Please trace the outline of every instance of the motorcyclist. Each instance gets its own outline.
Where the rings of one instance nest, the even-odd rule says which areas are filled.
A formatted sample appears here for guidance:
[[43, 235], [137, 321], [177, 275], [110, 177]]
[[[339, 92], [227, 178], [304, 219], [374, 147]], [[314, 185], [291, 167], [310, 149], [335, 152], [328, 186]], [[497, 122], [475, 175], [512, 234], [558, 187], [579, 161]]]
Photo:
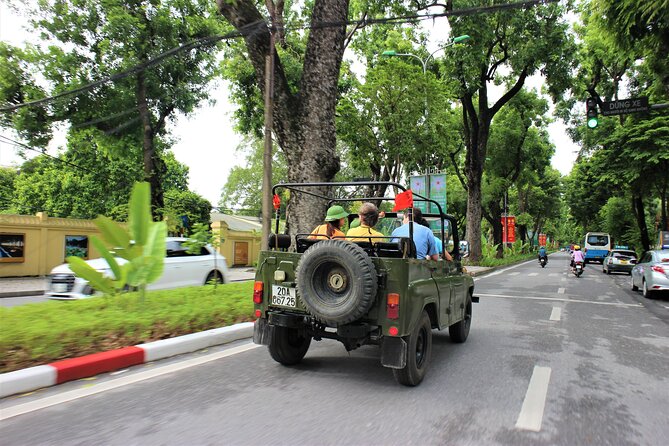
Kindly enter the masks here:
[[547, 264], [548, 259], [547, 256], [547, 252], [545, 246], [541, 246], [539, 249], [538, 254], [538, 258], [540, 262], [541, 260], [542, 259], [546, 259], [545, 260]]
[[583, 266], [585, 265], [584, 258], [584, 254], [581, 250], [580, 245], [574, 245], [574, 250], [571, 257], [571, 262], [570, 267], [574, 268], [576, 263], [579, 262], [583, 264]]

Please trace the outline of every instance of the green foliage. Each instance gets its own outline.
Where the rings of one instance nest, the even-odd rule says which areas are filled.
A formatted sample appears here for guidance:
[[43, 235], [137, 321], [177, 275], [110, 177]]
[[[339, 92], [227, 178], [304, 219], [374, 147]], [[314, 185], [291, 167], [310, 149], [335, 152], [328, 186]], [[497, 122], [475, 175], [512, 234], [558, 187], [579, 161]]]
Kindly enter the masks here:
[[186, 334], [252, 320], [253, 306], [250, 296], [252, 292], [252, 282], [247, 282], [222, 285], [216, 289], [208, 286], [149, 292], [143, 301], [138, 293], [128, 293], [114, 299], [96, 298], [64, 303], [53, 301], [0, 309], [0, 318], [3, 322], [3, 328], [0, 332], [0, 372], [5, 372], [59, 360]]
[[[150, 188], [148, 183], [137, 183], [133, 188], [129, 205], [129, 222], [127, 230], [108, 218], [101, 216], [96, 220], [96, 225], [102, 234], [102, 241], [96, 236], [91, 236], [91, 241], [110, 267], [113, 277], [95, 270], [78, 257], [68, 257], [67, 261], [75, 274], [89, 281], [94, 289], [107, 294], [116, 294], [128, 285], [139, 289], [140, 296], [144, 296], [147, 285], [157, 280], [163, 274], [163, 262], [166, 250], [166, 225], [164, 221], [152, 223], [150, 208]], [[119, 264], [115, 256], [126, 261]]]
[[[263, 157], [264, 147], [261, 140], [248, 139], [237, 148], [238, 152], [246, 153], [246, 166], [236, 166], [231, 169], [227, 180], [222, 190], [221, 198], [218, 204], [219, 208], [233, 210], [236, 214], [254, 216], [260, 215], [262, 208], [262, 198], [261, 194], [263, 173]], [[287, 170], [285, 158], [283, 152], [275, 149], [273, 153], [272, 172], [272, 180], [274, 184], [287, 181]], [[286, 200], [282, 198], [282, 208], [285, 209]]]

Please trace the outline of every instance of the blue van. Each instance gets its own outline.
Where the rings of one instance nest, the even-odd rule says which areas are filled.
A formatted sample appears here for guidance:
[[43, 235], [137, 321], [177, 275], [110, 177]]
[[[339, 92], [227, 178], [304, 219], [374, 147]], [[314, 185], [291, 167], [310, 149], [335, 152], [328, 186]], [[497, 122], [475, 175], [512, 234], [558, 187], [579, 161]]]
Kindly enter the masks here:
[[611, 238], [608, 233], [592, 232], [588, 232], [585, 237], [585, 240], [583, 245], [583, 249], [585, 257], [585, 263], [596, 262], [602, 263], [607, 254], [611, 249]]

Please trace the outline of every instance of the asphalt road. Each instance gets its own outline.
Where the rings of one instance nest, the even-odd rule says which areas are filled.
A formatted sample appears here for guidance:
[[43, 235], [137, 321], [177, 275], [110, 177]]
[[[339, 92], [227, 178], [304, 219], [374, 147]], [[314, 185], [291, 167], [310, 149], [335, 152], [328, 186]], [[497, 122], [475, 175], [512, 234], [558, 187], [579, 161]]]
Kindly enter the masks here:
[[[366, 346], [349, 354], [335, 341], [314, 342], [301, 366], [286, 368], [272, 361], [265, 347], [254, 348], [246, 342], [107, 375], [0, 401], [0, 417], [27, 403], [35, 410], [0, 422], [3, 445], [68, 444], [168, 445], [251, 444], [327, 445], [331, 444], [576, 445], [666, 445], [669, 437], [669, 298], [648, 301], [630, 289], [628, 275], [602, 275], [599, 265], [589, 265], [580, 280], [568, 273], [566, 254], [552, 255], [545, 270], [531, 262], [476, 279], [476, 293], [482, 301], [474, 306], [474, 321], [466, 344], [451, 344], [448, 334], [435, 331], [431, 369], [421, 385], [412, 389], [395, 384], [391, 370], [380, 366], [378, 348]], [[176, 372], [173, 368], [199, 357], [202, 363]], [[120, 385], [114, 389], [85, 396], [112, 383]]]

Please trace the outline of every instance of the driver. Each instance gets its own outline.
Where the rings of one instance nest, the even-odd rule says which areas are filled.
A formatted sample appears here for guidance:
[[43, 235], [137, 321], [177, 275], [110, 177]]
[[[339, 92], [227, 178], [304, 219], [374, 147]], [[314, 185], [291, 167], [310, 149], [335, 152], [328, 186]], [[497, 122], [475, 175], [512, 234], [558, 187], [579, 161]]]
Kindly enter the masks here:
[[346, 235], [347, 240], [352, 241], [367, 241], [371, 243], [375, 243], [383, 240], [384, 235], [380, 232], [373, 229], [380, 217], [378, 207], [372, 203], [366, 202], [361, 205], [358, 215], [360, 222], [359, 226], [350, 228]]

